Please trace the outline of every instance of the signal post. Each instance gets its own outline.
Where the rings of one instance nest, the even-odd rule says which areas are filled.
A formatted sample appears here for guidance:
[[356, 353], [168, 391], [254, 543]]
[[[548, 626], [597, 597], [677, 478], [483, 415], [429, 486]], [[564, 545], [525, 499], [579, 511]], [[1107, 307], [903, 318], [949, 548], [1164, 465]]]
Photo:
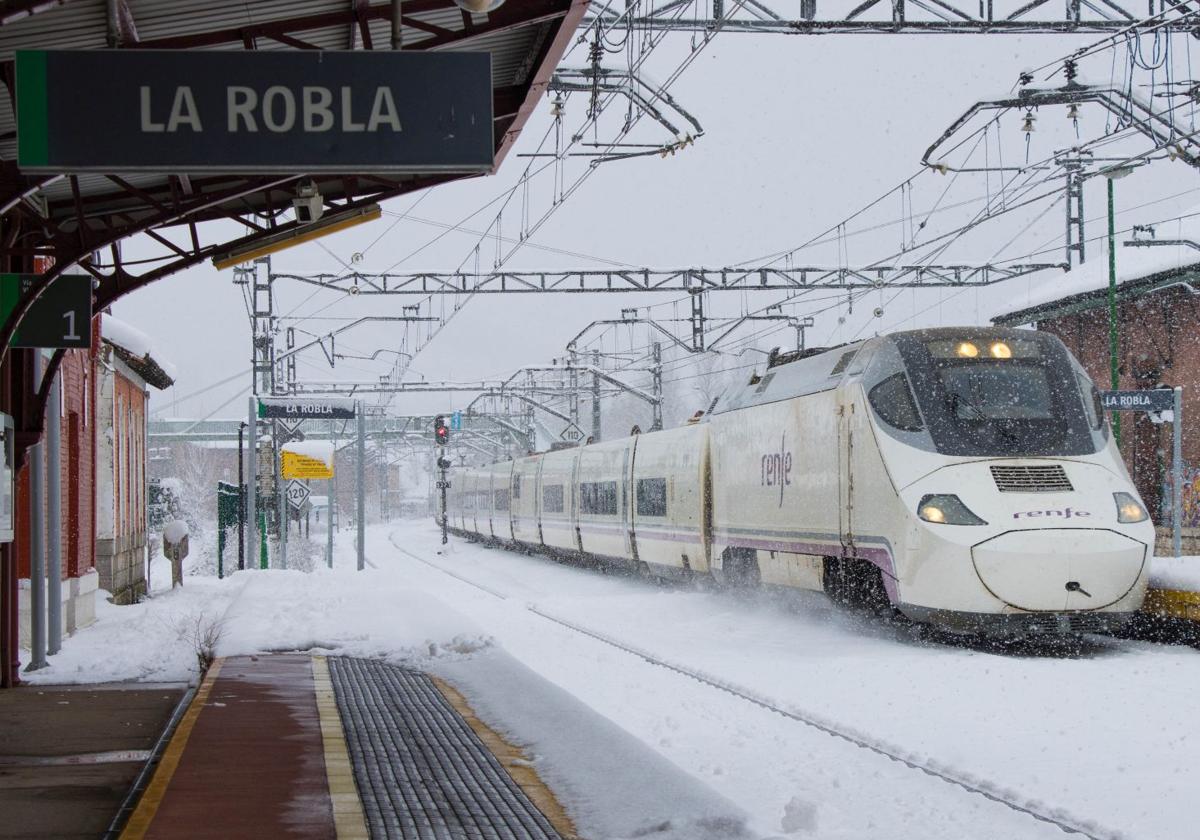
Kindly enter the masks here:
[[450, 466], [450, 462], [446, 456], [446, 447], [449, 441], [450, 431], [444, 415], [436, 415], [434, 425], [435, 444], [438, 448], [437, 465], [439, 469], [439, 479], [436, 484], [440, 494], [442, 541], [443, 546], [448, 543], [447, 491], [450, 486], [448, 478], [448, 470]]

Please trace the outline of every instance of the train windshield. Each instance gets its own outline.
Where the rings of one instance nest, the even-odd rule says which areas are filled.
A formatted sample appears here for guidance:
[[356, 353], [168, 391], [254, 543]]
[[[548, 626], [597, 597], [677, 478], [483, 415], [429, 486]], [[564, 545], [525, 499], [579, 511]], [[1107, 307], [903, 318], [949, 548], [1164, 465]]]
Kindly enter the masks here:
[[1096, 452], [1104, 443], [1103, 426], [1090, 420], [1093, 394], [1083, 392], [1091, 384], [1077, 374], [1066, 348], [1054, 336], [1014, 334], [1010, 331], [989, 331], [946, 338], [940, 329], [931, 335], [912, 333], [895, 335], [926, 430], [938, 452], [955, 455], [984, 456], [1078, 455]]

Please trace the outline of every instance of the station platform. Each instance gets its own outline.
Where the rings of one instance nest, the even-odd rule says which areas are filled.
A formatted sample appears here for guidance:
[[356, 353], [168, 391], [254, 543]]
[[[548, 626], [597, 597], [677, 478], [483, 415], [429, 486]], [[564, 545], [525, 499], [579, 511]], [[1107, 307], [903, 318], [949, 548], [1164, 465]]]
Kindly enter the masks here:
[[428, 675], [375, 660], [280, 654], [221, 658], [213, 663], [161, 754], [156, 769], [119, 836], [123, 838], [374, 838], [457, 838], [571, 840], [575, 831], [553, 795], [530, 768], [526, 757], [479, 721], [452, 687]]
[[79, 840], [113, 836], [114, 817], [130, 806], [130, 794], [171, 724], [185, 710], [190, 688], [184, 683], [39, 686], [26, 684], [0, 693], [0, 838]]

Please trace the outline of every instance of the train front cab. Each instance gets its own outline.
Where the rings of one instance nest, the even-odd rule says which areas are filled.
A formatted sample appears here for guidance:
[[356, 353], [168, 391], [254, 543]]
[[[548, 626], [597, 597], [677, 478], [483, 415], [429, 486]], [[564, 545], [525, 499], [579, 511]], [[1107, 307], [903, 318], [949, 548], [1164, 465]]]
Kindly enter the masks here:
[[[1141, 604], [1147, 584], [1155, 532], [1107, 429], [1093, 384], [1060, 341], [1049, 334], [1003, 329], [943, 329], [897, 334], [880, 341], [862, 376], [857, 404], [870, 419], [870, 439], [861, 441], [851, 465], [862, 497], [853, 500], [857, 533], [893, 533], [894, 602], [907, 616], [967, 632], [1051, 632], [1100, 631], [1121, 626]], [[888, 509], [859, 478], [871, 474], [871, 461], [883, 464], [901, 507]]]

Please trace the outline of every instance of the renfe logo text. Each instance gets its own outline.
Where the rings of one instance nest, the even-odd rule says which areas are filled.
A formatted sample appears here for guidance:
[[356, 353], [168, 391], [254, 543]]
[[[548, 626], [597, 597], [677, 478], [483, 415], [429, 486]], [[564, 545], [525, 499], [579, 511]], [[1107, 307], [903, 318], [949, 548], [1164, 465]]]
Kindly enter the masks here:
[[1018, 512], [1013, 514], [1013, 519], [1022, 518], [1059, 517], [1066, 519], [1074, 517], [1090, 517], [1091, 513], [1087, 511], [1077, 510], [1068, 507], [1062, 510], [1055, 509]]
[[791, 452], [787, 450], [785, 445], [786, 433], [781, 436], [781, 444], [778, 452], [765, 454], [761, 458], [761, 486], [770, 487], [779, 486], [779, 506], [782, 507], [784, 491], [785, 487], [791, 484], [792, 456]]

